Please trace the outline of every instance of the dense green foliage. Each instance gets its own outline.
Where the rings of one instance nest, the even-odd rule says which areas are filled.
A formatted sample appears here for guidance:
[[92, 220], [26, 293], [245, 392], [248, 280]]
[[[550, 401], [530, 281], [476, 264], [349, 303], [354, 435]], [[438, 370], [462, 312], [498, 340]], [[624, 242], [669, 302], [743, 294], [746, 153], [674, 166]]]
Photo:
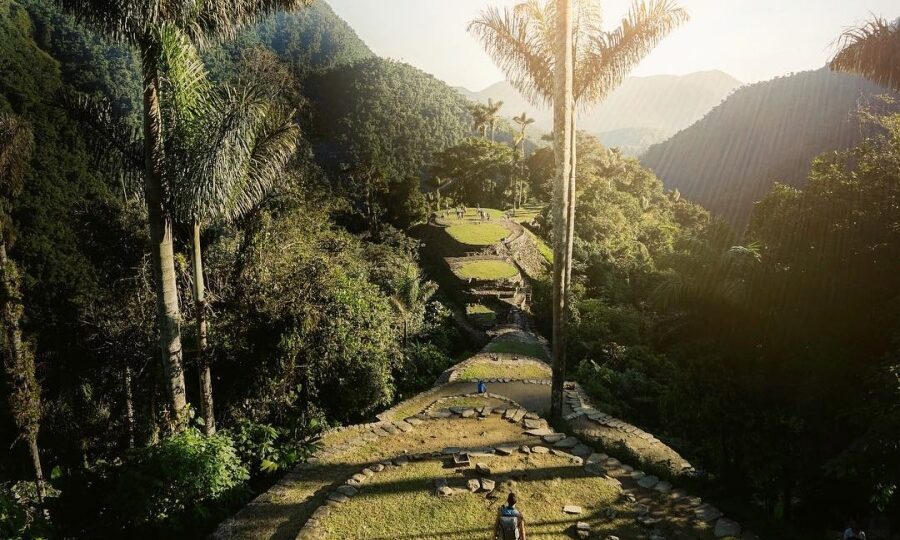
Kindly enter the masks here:
[[[302, 458], [319, 429], [336, 423], [370, 418], [372, 413], [431, 384], [464, 344], [416, 261], [416, 244], [391, 224], [405, 228], [425, 216], [419, 184], [430, 155], [466, 135], [468, 123], [464, 102], [442, 83], [406, 65], [377, 59], [323, 1], [294, 14], [279, 14], [204, 54], [208, 69], [220, 80], [232, 79], [247, 63], [257, 65], [253, 77], [290, 86], [278, 96], [288, 108], [296, 108], [306, 140], [291, 163], [291, 171], [270, 196], [235, 224], [212, 222], [204, 235], [215, 401], [221, 436], [207, 440], [190, 431], [174, 437], [159, 428], [167, 424], [166, 395], [161, 379], [143, 205], [138, 184], [107, 172], [106, 158], [95, 153], [97, 135], [68, 115], [58, 93], [78, 92], [109, 100], [116, 114], [136, 124], [138, 75], [135, 53], [105, 43], [41, 0], [0, 1], [0, 110], [16, 112], [32, 124], [38, 144], [24, 176], [24, 189], [12, 208], [11, 256], [22, 270], [26, 338], [34, 344], [44, 405], [39, 444], [46, 471], [55, 470], [52, 486], [62, 488], [62, 498], [49, 504], [56, 533], [68, 536], [177, 536], [202, 534], [236, 503]], [[176, 228], [176, 266], [182, 307], [188, 398], [197, 399], [196, 348], [187, 230]], [[0, 443], [15, 450], [0, 460], [0, 476], [10, 480], [33, 478], [24, 444], [14, 444], [17, 432], [3, 398]], [[4, 486], [2, 510], [10, 516], [10, 535], [38, 535], [42, 529], [24, 498], [10, 499]], [[268, 69], [265, 53], [251, 47], [271, 48], [284, 68]], [[354, 102], [369, 112], [364, 130], [356, 122], [358, 109], [339, 109]], [[350, 161], [337, 162], [320, 148], [345, 148]], [[376, 172], [364, 178], [346, 163], [370, 165]]]
[[511, 206], [514, 174], [514, 150], [506, 144], [493, 142], [483, 138], [467, 138], [459, 144], [447, 148], [434, 156], [431, 174], [442, 183], [450, 183], [440, 191], [459, 203], [471, 206], [478, 204], [500, 208]]
[[[840, 527], [846, 519], [877, 509], [889, 509], [895, 521], [898, 517], [894, 493], [900, 477], [892, 464], [898, 461], [897, 373], [898, 329], [896, 262], [900, 257], [898, 201], [900, 197], [900, 134], [895, 116], [881, 122], [894, 130], [893, 135], [870, 140], [849, 151], [823, 155], [814, 163], [805, 190], [779, 185], [755, 207], [745, 234], [738, 235], [674, 193], [664, 193], [660, 181], [634, 161], [623, 160], [581, 139], [576, 249], [577, 291], [569, 349], [578, 377], [609, 410], [667, 435], [696, 463], [709, 469], [720, 498], [756, 502], [767, 514], [810, 527]], [[546, 301], [547, 286], [536, 287], [535, 298]]]
[[873, 96], [888, 91], [857, 76], [834, 73], [825, 68], [815, 71], [798, 73], [740, 88], [698, 122], [664, 142], [649, 148], [640, 161], [653, 170], [664, 182], [668, 189], [675, 189], [741, 228], [747, 223], [754, 202], [762, 198], [776, 180], [797, 187], [804, 186], [811, 160], [821, 152], [852, 147], [873, 131], [859, 123], [858, 107], [873, 105]]

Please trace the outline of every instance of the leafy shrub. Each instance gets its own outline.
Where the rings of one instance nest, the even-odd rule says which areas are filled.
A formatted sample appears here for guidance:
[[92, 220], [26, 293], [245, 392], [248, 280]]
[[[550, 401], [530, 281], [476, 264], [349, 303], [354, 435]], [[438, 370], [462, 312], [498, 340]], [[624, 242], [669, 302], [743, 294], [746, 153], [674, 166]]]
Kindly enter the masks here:
[[11, 540], [30, 539], [37, 540], [49, 537], [49, 525], [43, 517], [37, 504], [36, 489], [33, 482], [18, 482], [14, 484], [0, 484], [0, 538]]
[[293, 429], [256, 422], [246, 419], [239, 420], [236, 427], [230, 430], [236, 451], [242, 462], [248, 465], [255, 472], [270, 473], [291, 467], [309, 456], [316, 448], [316, 436], [320, 430], [320, 421], [314, 418], [305, 423], [304, 429]]
[[200, 534], [212, 523], [224, 516], [232, 506], [244, 501], [249, 492], [246, 486], [249, 474], [239, 457], [230, 437], [223, 432], [206, 438], [193, 428], [161, 441], [156, 445], [131, 451], [121, 464], [103, 466], [91, 471], [75, 474], [63, 479], [57, 522], [67, 536], [88, 537], [170, 537]]
[[402, 400], [424, 389], [432, 386], [439, 375], [454, 363], [448, 355], [432, 343], [428, 342], [413, 342], [407, 347], [405, 358], [395, 371], [395, 381], [398, 391], [398, 399]]

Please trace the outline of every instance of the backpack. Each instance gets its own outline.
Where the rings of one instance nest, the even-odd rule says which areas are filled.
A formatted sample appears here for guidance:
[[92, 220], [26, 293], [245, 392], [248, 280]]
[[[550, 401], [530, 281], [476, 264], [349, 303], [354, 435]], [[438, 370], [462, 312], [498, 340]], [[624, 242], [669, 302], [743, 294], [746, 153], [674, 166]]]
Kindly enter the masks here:
[[502, 506], [500, 510], [500, 520], [499, 535], [501, 540], [517, 540], [520, 538], [519, 533], [519, 519], [521, 518], [521, 514], [514, 508], [506, 506]]

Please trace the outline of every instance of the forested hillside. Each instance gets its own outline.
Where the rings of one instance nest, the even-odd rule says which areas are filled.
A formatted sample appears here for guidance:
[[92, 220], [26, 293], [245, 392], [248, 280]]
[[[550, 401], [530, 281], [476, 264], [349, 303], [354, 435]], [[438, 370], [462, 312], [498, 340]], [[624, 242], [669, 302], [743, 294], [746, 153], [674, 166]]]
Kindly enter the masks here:
[[641, 162], [655, 171], [669, 189], [676, 189], [739, 227], [746, 224], [754, 202], [760, 200], [771, 188], [775, 180], [796, 187], [804, 186], [812, 158], [822, 152], [845, 149], [856, 144], [876, 130], [861, 121], [860, 109], [867, 107], [885, 108], [875, 97], [887, 90], [860, 77], [836, 73], [823, 69], [795, 74], [741, 88], [698, 122], [664, 142], [649, 148], [641, 157]]

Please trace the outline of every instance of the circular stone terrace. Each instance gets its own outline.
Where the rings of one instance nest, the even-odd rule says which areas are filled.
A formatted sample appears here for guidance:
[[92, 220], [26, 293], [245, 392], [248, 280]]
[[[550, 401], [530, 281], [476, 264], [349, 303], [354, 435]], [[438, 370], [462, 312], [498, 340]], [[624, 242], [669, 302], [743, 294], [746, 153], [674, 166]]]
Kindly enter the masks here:
[[[549, 405], [549, 371], [540, 357], [505, 351], [487, 351], [489, 347], [452, 369], [441, 378], [456, 377], [381, 414], [378, 422], [334, 430], [324, 436], [314, 458], [300, 466], [218, 528], [215, 538], [268, 539], [414, 539], [423, 538], [462, 539], [490, 537], [496, 513], [509, 492], [517, 492], [529, 535], [546, 539], [591, 538], [610, 540], [618, 538], [674, 539], [755, 538], [711, 505], [673, 485], [692, 471], [688, 463], [652, 435], [594, 408], [578, 385], [566, 383], [563, 432], [556, 432], [540, 415]], [[505, 349], [542, 342], [526, 332], [512, 331], [493, 341]], [[488, 394], [475, 394], [473, 378], [488, 380]], [[627, 447], [631, 465], [615, 452]], [[509, 372], [509, 365], [521, 368], [521, 372]]]

